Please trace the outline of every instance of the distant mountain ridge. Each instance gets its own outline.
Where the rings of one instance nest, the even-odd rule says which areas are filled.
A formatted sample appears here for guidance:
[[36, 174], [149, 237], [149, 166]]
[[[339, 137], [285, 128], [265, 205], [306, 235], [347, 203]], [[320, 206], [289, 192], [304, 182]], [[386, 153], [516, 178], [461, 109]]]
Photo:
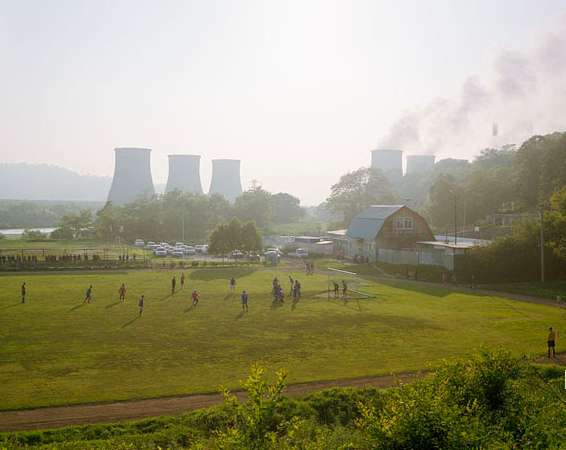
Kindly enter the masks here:
[[45, 164], [7, 163], [0, 163], [0, 199], [39, 200], [78, 201], [106, 201], [112, 178], [100, 176], [82, 175], [71, 170], [56, 166]]

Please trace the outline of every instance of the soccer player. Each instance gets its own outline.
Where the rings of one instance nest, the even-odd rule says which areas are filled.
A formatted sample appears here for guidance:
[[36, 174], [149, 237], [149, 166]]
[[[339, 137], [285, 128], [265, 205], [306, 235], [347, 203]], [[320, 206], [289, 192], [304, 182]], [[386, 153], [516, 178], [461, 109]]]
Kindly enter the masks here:
[[248, 293], [244, 290], [243, 289], [241, 296], [242, 310], [247, 312], [248, 310]]
[[549, 329], [549, 334], [547, 339], [548, 353], [548, 358], [551, 358], [551, 351], [552, 353], [552, 357], [555, 358], [555, 349], [556, 333], [551, 326]]
[[342, 280], [342, 297], [345, 298], [346, 298], [348, 290], [348, 287], [346, 282], [344, 281], [346, 280]]
[[193, 306], [194, 306], [198, 305], [199, 301], [199, 294], [197, 290], [195, 288], [192, 293], [192, 302]]
[[120, 302], [124, 303], [125, 302], [126, 294], [126, 287], [124, 283], [122, 283], [119, 289], [119, 298]]
[[335, 281], [333, 281], [334, 293], [334, 297], [337, 298], [339, 297], [339, 289], [340, 291], [339, 284]]
[[26, 284], [24, 281], [21, 286], [21, 302], [22, 304], [25, 303], [26, 293]]
[[185, 281], [185, 276], [184, 271], [181, 275], [180, 279], [181, 289], [184, 289]]
[[92, 298], [92, 293], [93, 287], [91, 284], [87, 290], [86, 290], [84, 302], [82, 303], [89, 303], [90, 305]]
[[145, 300], [144, 299], [144, 295], [141, 295], [141, 296], [138, 302], [139, 312], [139, 316], [142, 316], [143, 313]]
[[294, 284], [294, 280], [290, 274], [289, 276], [290, 287], [289, 296], [291, 297], [293, 296]]
[[234, 292], [236, 287], [236, 281], [234, 277], [233, 276], [230, 280], [229, 285], [231, 293], [232, 292]]
[[175, 294], [176, 284], [176, 278], [174, 275], [171, 281], [171, 293], [172, 295]]

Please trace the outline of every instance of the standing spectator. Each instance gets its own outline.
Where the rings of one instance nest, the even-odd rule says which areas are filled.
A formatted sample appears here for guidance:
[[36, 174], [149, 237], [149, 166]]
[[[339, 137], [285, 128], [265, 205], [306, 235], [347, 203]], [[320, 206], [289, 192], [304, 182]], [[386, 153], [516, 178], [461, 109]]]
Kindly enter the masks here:
[[26, 282], [23, 282], [21, 286], [21, 302], [22, 304], [25, 303], [26, 295]]

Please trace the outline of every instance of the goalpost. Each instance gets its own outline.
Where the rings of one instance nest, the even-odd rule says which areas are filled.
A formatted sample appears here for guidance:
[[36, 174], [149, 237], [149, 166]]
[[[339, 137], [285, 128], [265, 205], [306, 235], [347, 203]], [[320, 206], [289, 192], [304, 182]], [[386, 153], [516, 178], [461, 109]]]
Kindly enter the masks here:
[[342, 287], [341, 282], [345, 281], [347, 285], [347, 290], [349, 294], [356, 294], [353, 296], [348, 294], [347, 298], [354, 299], [363, 299], [376, 298], [375, 294], [364, 292], [361, 289], [364, 284], [363, 280], [357, 273], [335, 268], [327, 267], [328, 274], [327, 285], [327, 299], [330, 300], [332, 291], [333, 293], [335, 288], [331, 287], [331, 273], [335, 273], [338, 280], [332, 279], [332, 281], [338, 283], [341, 291]]

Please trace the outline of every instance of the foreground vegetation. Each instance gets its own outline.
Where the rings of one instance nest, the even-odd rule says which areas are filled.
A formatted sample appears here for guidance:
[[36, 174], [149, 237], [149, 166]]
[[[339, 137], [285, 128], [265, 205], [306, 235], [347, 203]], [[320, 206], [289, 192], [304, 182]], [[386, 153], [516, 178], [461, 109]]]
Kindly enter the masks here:
[[[0, 276], [0, 332], [3, 344], [0, 348], [0, 409], [14, 409], [70, 403], [106, 401], [214, 391], [221, 384], [234, 388], [252, 363], [259, 362], [273, 369], [287, 368], [290, 372], [289, 382], [355, 377], [418, 370], [438, 363], [442, 358], [462, 355], [481, 345], [491, 348], [503, 345], [514, 354], [544, 354], [547, 326], [566, 329], [566, 317], [552, 307], [517, 302], [497, 297], [455, 293], [442, 286], [418, 286], [398, 281], [394, 284], [366, 282], [356, 287], [377, 297], [366, 299], [352, 299], [348, 302], [326, 298], [328, 275], [305, 276], [301, 273], [249, 268], [202, 268], [188, 270], [186, 288], [174, 296], [170, 296], [170, 279], [180, 271], [122, 271], [100, 273], [24, 274]], [[277, 274], [287, 292], [288, 274], [301, 279], [303, 297], [295, 306], [288, 299], [282, 306], [274, 307], [271, 300], [271, 280]], [[245, 289], [250, 293], [249, 313], [242, 313], [238, 295], [229, 294], [228, 279], [236, 277], [238, 290]], [[127, 303], [121, 304], [118, 299], [118, 288], [123, 281], [128, 287]], [[201, 303], [194, 309], [189, 302], [192, 288], [201, 292]], [[20, 285], [24, 280], [28, 285], [28, 297], [25, 306], [20, 303]], [[137, 300], [142, 293], [147, 298], [143, 317], [138, 316]], [[93, 304], [83, 305], [84, 291], [93, 284]]]
[[283, 394], [287, 373], [280, 371], [270, 378], [262, 368], [254, 367], [242, 385], [250, 399], [243, 404], [226, 391], [223, 406], [179, 416], [150, 419], [122, 424], [78, 426], [49, 431], [10, 433], [0, 434], [0, 444], [12, 448], [75, 449], [153, 449], [158, 448], [181, 449], [361, 449], [560, 448], [566, 441], [566, 396], [563, 389], [562, 370], [535, 367], [504, 352], [482, 352], [472, 357], [440, 365], [434, 374], [423, 380], [388, 390], [366, 389], [335, 389], [318, 392], [299, 400], [286, 398]]

